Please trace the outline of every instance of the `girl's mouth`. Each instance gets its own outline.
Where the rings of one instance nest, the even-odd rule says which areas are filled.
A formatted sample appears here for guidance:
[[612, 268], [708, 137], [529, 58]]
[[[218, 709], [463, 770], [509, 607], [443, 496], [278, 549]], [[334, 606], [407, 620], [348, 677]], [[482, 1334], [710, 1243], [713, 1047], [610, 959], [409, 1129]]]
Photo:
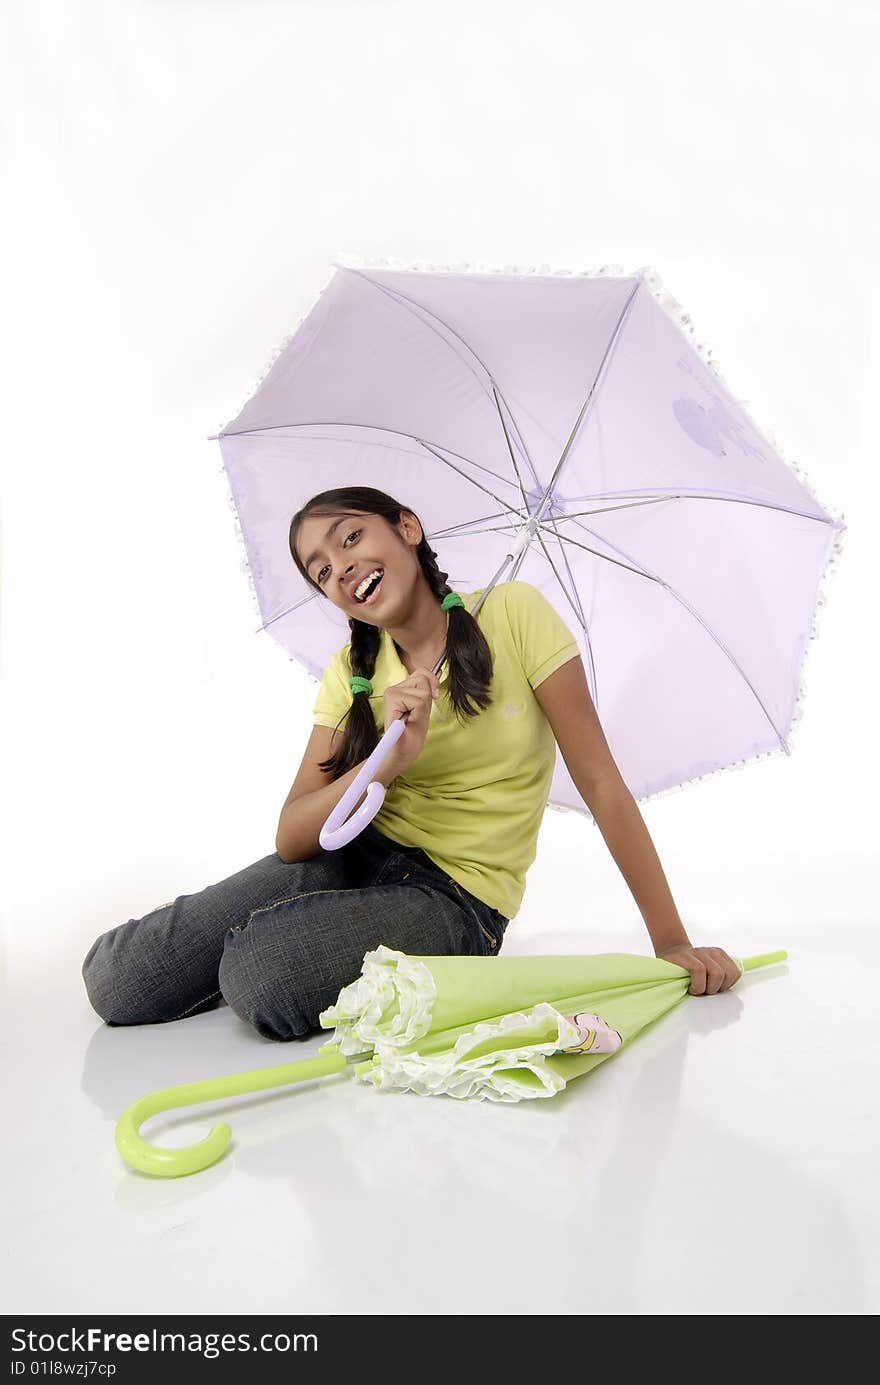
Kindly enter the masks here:
[[384, 570], [379, 578], [375, 581], [373, 586], [367, 590], [367, 593], [363, 599], [358, 601], [358, 604], [362, 604], [366, 605], [371, 604], [375, 601], [381, 588], [384, 577]]

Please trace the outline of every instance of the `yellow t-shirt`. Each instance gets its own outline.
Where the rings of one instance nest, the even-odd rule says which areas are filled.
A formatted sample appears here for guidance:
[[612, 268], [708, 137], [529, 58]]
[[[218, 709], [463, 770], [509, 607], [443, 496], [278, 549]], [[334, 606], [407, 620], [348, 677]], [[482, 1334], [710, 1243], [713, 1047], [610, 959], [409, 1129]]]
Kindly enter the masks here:
[[[448, 660], [440, 671], [440, 698], [433, 704], [428, 731], [420, 754], [394, 782], [372, 824], [386, 836], [405, 845], [421, 847], [445, 873], [510, 920], [518, 913], [525, 889], [525, 873], [535, 858], [538, 832], [549, 793], [556, 757], [556, 738], [532, 690], [559, 667], [580, 653], [572, 632], [549, 601], [529, 583], [514, 581], [496, 583], [476, 617], [493, 656], [492, 705], [459, 723], [443, 688], [448, 680]], [[335, 728], [352, 703], [348, 643], [328, 663], [313, 710], [313, 723]], [[384, 689], [410, 677], [388, 632], [382, 628], [370, 702], [380, 735], [384, 732]], [[467, 608], [472, 609], [484, 589], [461, 594]]]

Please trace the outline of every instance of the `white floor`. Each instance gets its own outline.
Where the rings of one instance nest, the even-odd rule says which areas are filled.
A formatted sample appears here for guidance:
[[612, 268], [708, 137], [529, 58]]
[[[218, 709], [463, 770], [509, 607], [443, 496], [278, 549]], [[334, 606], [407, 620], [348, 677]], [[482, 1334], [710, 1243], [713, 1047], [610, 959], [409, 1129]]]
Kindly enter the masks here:
[[[216, 1166], [185, 1179], [159, 1180], [132, 1172], [114, 1148], [114, 1123], [131, 1101], [157, 1088], [312, 1055], [322, 1036], [293, 1045], [271, 1044], [244, 1025], [227, 1007], [168, 1025], [108, 1029], [90, 1009], [78, 971], [94, 933], [85, 928], [49, 961], [11, 939], [5, 1012], [8, 1092], [3, 1177], [7, 1201], [5, 1313], [211, 1313], [872, 1314], [880, 1305], [880, 1223], [877, 1189], [880, 1142], [876, 1024], [880, 955], [870, 863], [848, 863], [837, 880], [835, 860], [797, 879], [762, 878], [760, 863], [744, 863], [741, 876], [758, 905], [733, 929], [722, 904], [710, 940], [741, 956], [785, 946], [789, 963], [747, 976], [725, 995], [688, 999], [621, 1053], [553, 1099], [501, 1105], [377, 1092], [342, 1074], [289, 1092], [251, 1096], [149, 1121], [142, 1132], [155, 1143], [190, 1144], [220, 1116], [233, 1126], [233, 1146]], [[651, 951], [646, 935], [627, 921], [591, 933], [588, 947], [558, 909], [542, 920], [548, 875], [537, 873], [526, 911], [509, 927], [505, 953]]]

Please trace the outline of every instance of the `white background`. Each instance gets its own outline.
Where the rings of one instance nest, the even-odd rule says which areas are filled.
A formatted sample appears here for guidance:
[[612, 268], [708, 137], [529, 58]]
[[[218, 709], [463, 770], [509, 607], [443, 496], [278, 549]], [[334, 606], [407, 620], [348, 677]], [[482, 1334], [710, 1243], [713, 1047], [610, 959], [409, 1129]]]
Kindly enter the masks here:
[[[730, 7], [679, 0], [664, 3], [354, 3], [251, 0], [77, 4], [16, 0], [1, 15], [3, 358], [0, 670], [2, 701], [2, 905], [17, 1034], [51, 1033], [54, 1050], [73, 1044], [71, 1081], [82, 1061], [69, 1032], [101, 1030], [78, 977], [81, 959], [97, 934], [273, 852], [278, 813], [305, 749], [316, 685], [257, 624], [216, 441], [327, 280], [335, 255], [571, 268], [653, 265], [691, 318], [730, 386], [847, 528], [806, 655], [806, 710], [785, 754], [645, 803], [642, 810], [692, 941], [739, 954], [781, 947], [859, 948], [878, 922], [876, 838], [878, 421], [878, 10], [871, 3], [765, 0]], [[598, 832], [580, 815], [547, 812], [522, 911], [507, 933], [517, 950], [651, 950], [636, 907]], [[18, 1306], [45, 1306], [35, 1279]], [[227, 1008], [195, 1022], [239, 1024]], [[266, 1062], [292, 1060], [289, 1051], [256, 1049]], [[111, 1145], [108, 1178], [126, 1182]]]

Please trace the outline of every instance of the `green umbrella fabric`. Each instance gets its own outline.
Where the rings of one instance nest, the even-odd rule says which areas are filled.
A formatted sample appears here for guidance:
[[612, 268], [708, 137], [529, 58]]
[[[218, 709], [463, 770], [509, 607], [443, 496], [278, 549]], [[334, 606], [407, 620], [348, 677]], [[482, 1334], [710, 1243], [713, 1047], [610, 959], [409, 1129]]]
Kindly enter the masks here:
[[[341, 990], [338, 1000], [318, 1017], [322, 1027], [335, 1029], [334, 1037], [318, 1052], [348, 1056], [368, 1053], [371, 1057], [355, 1066], [355, 1076], [381, 1089], [509, 1102], [555, 1095], [569, 1080], [595, 1068], [684, 998], [692, 981], [687, 970], [666, 960], [625, 954], [489, 957], [448, 956], [416, 957], [382, 946], [365, 955], [361, 977]], [[737, 960], [742, 972], [787, 958], [783, 951]]]
[[[222, 1157], [232, 1137], [228, 1124], [219, 1121], [202, 1140], [188, 1148], [166, 1148], [149, 1144], [140, 1134], [140, 1124], [162, 1111], [292, 1084], [345, 1071], [380, 1089], [509, 1102], [555, 1095], [573, 1078], [593, 1069], [686, 997], [691, 973], [667, 960], [626, 954], [502, 957], [412, 956], [381, 945], [364, 957], [361, 976], [341, 989], [337, 1001], [318, 1017], [322, 1027], [336, 1030], [317, 1057], [163, 1089], [136, 1100], [120, 1117], [115, 1130], [116, 1149], [132, 1168], [159, 1177], [178, 1177], [205, 1169]], [[737, 960], [743, 972], [787, 959], [787, 951], [778, 951]]]

